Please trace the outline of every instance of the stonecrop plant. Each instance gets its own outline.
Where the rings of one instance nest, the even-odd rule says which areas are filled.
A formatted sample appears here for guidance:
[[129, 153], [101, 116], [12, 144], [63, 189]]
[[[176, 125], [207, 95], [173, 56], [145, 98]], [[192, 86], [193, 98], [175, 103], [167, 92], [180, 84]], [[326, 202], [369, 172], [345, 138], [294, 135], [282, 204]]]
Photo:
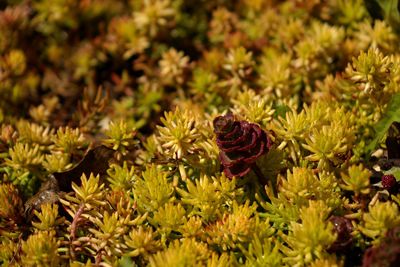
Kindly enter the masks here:
[[114, 1], [110, 0], [2, 0], [0, 4], [0, 266], [150, 266], [154, 267], [199, 266], [215, 267], [236, 266], [307, 266], [370, 267], [400, 266], [400, 1], [384, 0], [221, 0], [217, 1], [139, 0]]

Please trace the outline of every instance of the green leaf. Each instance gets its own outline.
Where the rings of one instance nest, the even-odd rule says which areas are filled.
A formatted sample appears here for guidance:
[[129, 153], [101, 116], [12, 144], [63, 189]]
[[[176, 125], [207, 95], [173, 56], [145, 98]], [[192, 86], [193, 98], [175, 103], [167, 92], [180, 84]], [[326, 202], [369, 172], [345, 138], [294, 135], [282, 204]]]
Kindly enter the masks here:
[[392, 20], [399, 22], [400, 21], [399, 4], [399, 0], [378, 0], [378, 4], [380, 5], [383, 10], [385, 19], [386, 19], [390, 22]]
[[400, 122], [400, 93], [396, 93], [393, 97], [389, 103], [385, 112], [382, 118], [376, 125], [374, 129], [376, 134], [374, 139], [371, 142], [366, 148], [367, 157], [371, 156], [370, 155], [377, 146], [378, 144], [383, 138], [392, 124], [392, 123], [396, 122]]
[[286, 113], [289, 111], [290, 111], [290, 109], [287, 105], [281, 104], [274, 106], [275, 111], [273, 117], [274, 115], [274, 118], [280, 117], [285, 118]]
[[120, 259], [119, 263], [119, 267], [133, 267], [137, 266], [135, 262], [133, 262], [133, 261], [130, 257], [126, 256], [124, 256]]
[[400, 4], [399, 0], [365, 0], [366, 7], [373, 18], [379, 18], [383, 17], [393, 29], [399, 33], [400, 31]]

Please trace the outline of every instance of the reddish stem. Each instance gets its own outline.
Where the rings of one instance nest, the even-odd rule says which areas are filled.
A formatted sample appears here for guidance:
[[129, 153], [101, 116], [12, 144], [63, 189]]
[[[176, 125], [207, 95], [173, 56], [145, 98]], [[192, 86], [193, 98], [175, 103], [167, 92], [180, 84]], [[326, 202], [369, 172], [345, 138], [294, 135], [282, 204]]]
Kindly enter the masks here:
[[84, 210], [84, 204], [81, 204], [78, 209], [74, 216], [73, 220], [71, 224], [70, 237], [70, 254], [73, 259], [75, 258], [74, 249], [75, 249], [74, 246], [73, 241], [74, 241], [76, 237], [76, 233], [77, 225], [80, 220], [80, 216], [81, 216]]

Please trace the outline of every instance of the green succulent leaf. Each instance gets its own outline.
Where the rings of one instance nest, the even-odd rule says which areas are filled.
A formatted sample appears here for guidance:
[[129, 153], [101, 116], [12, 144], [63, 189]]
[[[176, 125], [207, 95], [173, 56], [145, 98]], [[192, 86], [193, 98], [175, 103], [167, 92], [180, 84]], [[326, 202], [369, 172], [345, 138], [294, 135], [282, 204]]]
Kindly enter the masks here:
[[285, 118], [286, 113], [290, 111], [290, 109], [287, 105], [283, 104], [280, 104], [274, 107], [275, 111], [273, 116], [275, 117], [273, 118], [277, 118], [280, 117]]
[[382, 118], [375, 126], [375, 133], [376, 133], [375, 137], [366, 148], [367, 156], [368, 158], [372, 152], [377, 146], [389, 129], [393, 122], [400, 122], [400, 93], [396, 93], [398, 94], [393, 95], [393, 97], [388, 105], [386, 110]]
[[366, 6], [369, 12], [373, 18], [379, 18], [379, 19], [383, 17], [392, 27], [395, 31], [400, 32], [400, 4], [399, 0], [365, 0]]
[[392, 168], [384, 173], [387, 175], [392, 174], [394, 177], [395, 175], [396, 180], [399, 181], [400, 181], [400, 167], [392, 167]]

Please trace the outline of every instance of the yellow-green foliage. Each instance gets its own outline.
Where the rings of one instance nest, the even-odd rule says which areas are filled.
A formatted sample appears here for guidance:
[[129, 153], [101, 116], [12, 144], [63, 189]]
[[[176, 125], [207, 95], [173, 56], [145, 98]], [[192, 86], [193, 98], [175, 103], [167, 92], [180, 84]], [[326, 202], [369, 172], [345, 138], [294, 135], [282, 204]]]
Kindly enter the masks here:
[[58, 205], [54, 204], [50, 204], [46, 203], [41, 206], [41, 212], [39, 212], [35, 210], [34, 212], [37, 217], [39, 221], [37, 222], [32, 222], [32, 225], [39, 230], [44, 231], [49, 231], [59, 225], [63, 223], [63, 218], [58, 216]]
[[231, 212], [225, 212], [221, 217], [221, 218], [209, 226], [205, 235], [207, 242], [211, 245], [218, 246], [225, 251], [236, 247], [240, 244], [245, 244], [249, 242], [256, 233], [260, 238], [264, 238], [268, 237], [274, 233], [274, 229], [270, 227], [268, 220], [261, 220], [255, 213], [257, 206], [254, 204], [250, 205], [248, 201], [241, 205], [236, 202], [233, 203], [232, 210]]
[[130, 129], [125, 121], [121, 121], [116, 123], [111, 122], [108, 127], [109, 127], [107, 131], [106, 132], [107, 137], [108, 135], [108, 139], [104, 140], [105, 143], [111, 145], [112, 149], [120, 151], [123, 155], [127, 153], [126, 148], [128, 145], [132, 144], [132, 140], [134, 136], [134, 129]]
[[308, 206], [300, 209], [300, 213], [299, 217], [302, 222], [291, 222], [289, 229], [289, 234], [283, 238], [287, 245], [282, 248], [283, 253], [286, 255], [285, 261], [291, 266], [302, 266], [311, 263], [313, 259], [322, 259], [328, 256], [326, 251], [329, 247], [336, 239], [335, 235], [332, 231], [332, 224], [328, 223], [326, 220], [331, 210], [321, 201], [310, 201]]
[[160, 119], [164, 126], [158, 128], [160, 134], [159, 138], [163, 151], [167, 157], [171, 157], [175, 159], [180, 159], [187, 154], [195, 154], [194, 145], [198, 140], [201, 136], [195, 120], [194, 114], [189, 111], [181, 111], [178, 109], [174, 112], [170, 112], [165, 114], [165, 118]]
[[340, 208], [341, 200], [340, 190], [336, 179], [332, 174], [326, 173], [321, 173], [317, 176], [310, 169], [302, 168], [294, 168], [292, 173], [288, 171], [286, 179], [282, 179], [281, 186], [279, 191], [282, 196], [299, 208], [307, 204], [309, 200], [323, 200], [330, 208]]
[[133, 188], [133, 186], [135, 178], [134, 168], [132, 165], [129, 169], [127, 162], [124, 162], [122, 166], [115, 164], [111, 165], [109, 169], [107, 171], [108, 176], [107, 180], [111, 183], [110, 184], [111, 189], [116, 190], [129, 190]]
[[185, 216], [186, 212], [180, 203], [176, 204], [172, 203], [167, 203], [158, 209], [154, 214], [152, 218], [149, 218], [149, 222], [156, 227], [157, 227], [159, 232], [163, 235], [169, 235], [173, 229], [179, 229], [185, 222]]
[[0, 245], [0, 259], [3, 263], [6, 266], [11, 265], [9, 264], [15, 260], [15, 256], [17, 252], [18, 248], [18, 244], [14, 243], [12, 239], [4, 238], [3, 238]]
[[49, 154], [45, 155], [45, 158], [43, 163], [42, 164], [45, 169], [51, 173], [57, 172], [61, 172], [71, 168], [72, 166], [69, 159], [69, 155], [66, 153], [60, 152], [62, 153], [57, 153]]
[[33, 145], [18, 143], [9, 151], [10, 159], [5, 159], [8, 165], [16, 169], [34, 169], [41, 165], [44, 158], [42, 153], [40, 151], [39, 145]]
[[74, 129], [67, 127], [63, 128], [59, 128], [56, 134], [57, 138], [54, 138], [54, 142], [57, 148], [66, 153], [70, 153], [73, 152], [84, 144], [84, 139], [78, 128]]
[[158, 234], [154, 232], [152, 228], [145, 228], [140, 225], [137, 229], [133, 229], [129, 232], [129, 236], [125, 236], [125, 241], [130, 251], [127, 255], [134, 257], [141, 255], [148, 255], [152, 254], [161, 249], [161, 245], [160, 241], [156, 239]]
[[[240, 0], [199, 1], [167, 0], [122, 1], [102, 0], [7, 0], [0, 3], [0, 265], [9, 266], [293, 266], [333, 266], [362, 265], [361, 254], [384, 240], [386, 233], [399, 225], [400, 188], [386, 188], [379, 180], [380, 175], [397, 172], [384, 164], [388, 157], [398, 157], [399, 123], [400, 76], [399, 13], [397, 6], [384, 5], [394, 1], [375, 1], [382, 9], [382, 19], [377, 19], [364, 0], [300, 1]], [[213, 119], [230, 113], [236, 120], [256, 124], [269, 138], [268, 146], [244, 177], [228, 178], [222, 169], [228, 163], [221, 161], [220, 148], [227, 145], [214, 132]], [[236, 154], [242, 148], [259, 142], [240, 129], [245, 123], [240, 121], [239, 126], [228, 139], [237, 145], [227, 152], [235, 160], [255, 148]], [[348, 229], [330, 221], [338, 217], [349, 221]]]
[[59, 243], [56, 239], [54, 231], [41, 231], [30, 236], [26, 241], [22, 243], [22, 250], [21, 261], [27, 266], [54, 266], [58, 265], [60, 261], [60, 257], [57, 251]]
[[[157, 253], [150, 258], [149, 266], [166, 266], [170, 267], [177, 266], [203, 266], [207, 264], [208, 259], [217, 257], [208, 249], [206, 244], [198, 242], [192, 239], [184, 239], [182, 242], [176, 241], [172, 243], [166, 250]], [[213, 259], [214, 263], [209, 266], [224, 266], [217, 261], [223, 261], [223, 263], [227, 264], [229, 263], [229, 259], [222, 256], [220, 259]]]
[[364, 214], [363, 217], [364, 225], [360, 227], [361, 232], [367, 236], [371, 238], [381, 238], [385, 236], [386, 231], [399, 225], [400, 225], [399, 211], [399, 207], [395, 203], [387, 202], [378, 202], [369, 208], [369, 212]]
[[309, 106], [305, 106], [303, 110], [299, 113], [292, 111], [287, 112], [285, 119], [280, 116], [279, 121], [273, 121], [272, 128], [278, 135], [278, 140], [283, 140], [279, 146], [281, 148], [287, 147], [287, 150], [291, 157], [295, 160], [304, 155], [307, 161], [316, 162], [319, 169], [330, 171], [333, 166], [337, 166], [343, 163], [342, 156], [347, 154], [355, 140], [356, 134], [356, 128], [354, 116], [338, 106], [334, 104], [330, 105], [326, 102], [315, 102]]
[[3, 219], [10, 219], [14, 220], [18, 218], [20, 215], [22, 211], [22, 201], [18, 193], [18, 190], [11, 184], [0, 184], [0, 217]]
[[30, 123], [26, 121], [22, 120], [17, 123], [17, 128], [19, 135], [19, 140], [29, 143], [33, 144], [37, 144], [45, 146], [52, 144], [52, 139], [53, 131], [48, 127], [44, 127], [40, 125], [34, 123]]
[[237, 188], [235, 179], [231, 180], [225, 177], [225, 175], [221, 175], [219, 178], [214, 177], [210, 178], [206, 176], [201, 177], [193, 183], [192, 181], [188, 181], [186, 185], [187, 187], [187, 191], [179, 188], [176, 189], [181, 196], [182, 203], [187, 204], [190, 211], [189, 215], [198, 215], [206, 221], [212, 221], [222, 215], [221, 212], [232, 204], [234, 200], [243, 198], [243, 192], [242, 188]]
[[276, 240], [271, 239], [273, 238], [268, 238], [261, 240], [259, 236], [255, 235], [247, 250], [243, 248], [243, 253], [246, 257], [246, 266], [252, 266], [256, 267], [267, 266], [275, 267], [282, 266], [282, 255], [279, 250], [280, 250], [280, 243]]
[[266, 127], [271, 120], [275, 110], [272, 107], [272, 103], [268, 103], [267, 98], [264, 98], [257, 94], [252, 90], [247, 90], [238, 95], [237, 99], [233, 99], [232, 101], [234, 104], [234, 110], [236, 114], [240, 114], [242, 116], [247, 120], [251, 122], [257, 123], [261, 125]]
[[147, 211], [155, 211], [161, 207], [166, 203], [173, 200], [172, 193], [173, 195], [174, 190], [167, 178], [168, 173], [158, 168], [154, 165], [150, 165], [142, 174], [142, 177], [138, 178], [134, 186], [133, 193], [137, 202], [138, 207]]
[[96, 237], [91, 240], [90, 246], [97, 252], [100, 251], [104, 251], [105, 254], [110, 257], [113, 256], [122, 256], [122, 250], [125, 246], [119, 242], [121, 238], [126, 231], [123, 226], [124, 222], [123, 218], [119, 218], [117, 211], [111, 214], [105, 211], [102, 219], [98, 218], [94, 218], [93, 221], [95, 228], [90, 228], [89, 231]]
[[348, 170], [348, 174], [344, 173], [342, 173], [342, 177], [343, 183], [341, 186], [344, 190], [353, 191], [356, 196], [360, 194], [368, 194], [370, 190], [369, 185], [370, 185], [370, 181], [369, 179], [371, 174], [368, 170], [364, 169], [362, 165], [357, 166], [355, 165], [351, 165]]
[[383, 91], [385, 87], [390, 81], [390, 68], [392, 64], [389, 57], [385, 57], [378, 49], [369, 49], [367, 53], [363, 52], [356, 58], [354, 58], [352, 64], [347, 67], [347, 73], [351, 78], [355, 82], [364, 84], [364, 92], [369, 93], [373, 92], [374, 96], [382, 97], [381, 91]]
[[99, 200], [103, 198], [104, 192], [102, 189], [104, 188], [104, 184], [100, 185], [99, 180], [99, 176], [95, 176], [91, 174], [89, 178], [87, 178], [85, 174], [83, 174], [81, 180], [82, 184], [83, 185], [79, 186], [75, 184], [72, 184], [72, 187], [76, 194], [76, 197], [80, 203], [85, 203], [89, 209], [95, 206], [101, 205], [103, 202]]

